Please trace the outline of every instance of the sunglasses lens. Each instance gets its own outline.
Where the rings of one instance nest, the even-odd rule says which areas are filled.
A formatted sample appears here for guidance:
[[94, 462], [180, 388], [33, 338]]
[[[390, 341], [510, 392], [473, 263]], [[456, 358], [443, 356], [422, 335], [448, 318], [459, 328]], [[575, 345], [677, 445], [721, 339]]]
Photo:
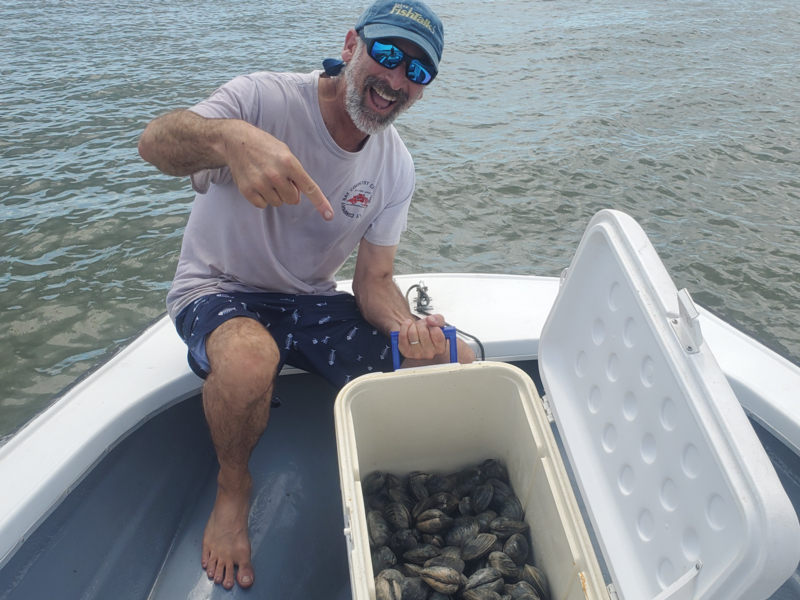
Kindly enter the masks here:
[[371, 54], [376, 61], [383, 66], [390, 69], [394, 69], [402, 62], [404, 55], [400, 49], [391, 44], [386, 44], [380, 41], [375, 41], [372, 47]]
[[436, 76], [436, 72], [429, 66], [416, 59], [409, 58], [395, 45], [382, 40], [374, 40], [370, 49], [370, 55], [376, 62], [389, 69], [394, 69], [405, 60], [408, 64], [406, 75], [409, 80], [417, 84], [426, 85]]
[[415, 59], [410, 62], [407, 72], [407, 76], [409, 80], [415, 83], [424, 85], [429, 83], [433, 79], [433, 75], [429, 68], [425, 66], [417, 60]]

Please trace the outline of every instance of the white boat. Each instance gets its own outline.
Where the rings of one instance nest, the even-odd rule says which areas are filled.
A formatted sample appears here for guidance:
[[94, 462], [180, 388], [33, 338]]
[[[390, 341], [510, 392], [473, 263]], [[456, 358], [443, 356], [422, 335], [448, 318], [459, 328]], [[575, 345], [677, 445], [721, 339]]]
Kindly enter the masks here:
[[[166, 315], [153, 323], [115, 355], [76, 382], [0, 448], [0, 599], [190, 599], [259, 596], [278, 598], [345, 599], [352, 595], [342, 515], [333, 408], [337, 391], [317, 377], [286, 367], [277, 381], [270, 423], [250, 462], [254, 478], [250, 530], [256, 579], [253, 589], [226, 591], [210, 582], [200, 567], [201, 536], [215, 498], [217, 466], [201, 407], [201, 380], [189, 370], [184, 346]], [[538, 363], [540, 336], [559, 292], [560, 278], [495, 274], [423, 274], [396, 276], [398, 287], [416, 297], [424, 285], [436, 311], [445, 315], [450, 323], [480, 339], [484, 360], [512, 362], [530, 375], [543, 395]], [[800, 508], [800, 368], [706, 310], [699, 308], [700, 342], [710, 348], [767, 453], [796, 512]], [[800, 600], [800, 575], [796, 571], [770, 598]], [[613, 590], [613, 574], [604, 567], [603, 574]], [[348, 292], [351, 283], [343, 280], [338, 288]], [[787, 548], [787, 555], [797, 556], [798, 548]]]

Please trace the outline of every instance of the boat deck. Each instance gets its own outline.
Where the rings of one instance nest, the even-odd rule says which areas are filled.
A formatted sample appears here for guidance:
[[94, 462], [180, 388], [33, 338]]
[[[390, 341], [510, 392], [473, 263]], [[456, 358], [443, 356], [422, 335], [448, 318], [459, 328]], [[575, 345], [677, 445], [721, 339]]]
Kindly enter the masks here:
[[[286, 599], [344, 600], [351, 597], [332, 409], [337, 391], [319, 378], [305, 373], [279, 377], [275, 392], [282, 404], [272, 410], [267, 432], [256, 448], [250, 464], [254, 479], [250, 527], [256, 582], [252, 590], [224, 590], [210, 582], [200, 566], [202, 533], [215, 498], [216, 463], [199, 396], [189, 398], [149, 420], [107, 454], [92, 471], [24, 543], [0, 573], [0, 600], [51, 598], [83, 600], [114, 598], [121, 600], [157, 600], [231, 598], [266, 595]], [[759, 425], [753, 423], [796, 509], [800, 511], [800, 459]], [[800, 574], [795, 574], [771, 599], [800, 599]], [[536, 361], [517, 362], [536, 382], [541, 392]]]

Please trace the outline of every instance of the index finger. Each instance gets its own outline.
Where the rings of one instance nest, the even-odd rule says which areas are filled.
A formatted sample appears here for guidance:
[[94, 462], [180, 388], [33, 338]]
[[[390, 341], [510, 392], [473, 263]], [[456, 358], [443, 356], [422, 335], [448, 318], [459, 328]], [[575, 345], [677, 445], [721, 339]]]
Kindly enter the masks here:
[[299, 167], [298, 177], [292, 180], [298, 190], [299, 190], [308, 197], [310, 201], [314, 204], [317, 210], [327, 222], [332, 220], [334, 216], [333, 210], [331, 205], [319, 187], [301, 167]]

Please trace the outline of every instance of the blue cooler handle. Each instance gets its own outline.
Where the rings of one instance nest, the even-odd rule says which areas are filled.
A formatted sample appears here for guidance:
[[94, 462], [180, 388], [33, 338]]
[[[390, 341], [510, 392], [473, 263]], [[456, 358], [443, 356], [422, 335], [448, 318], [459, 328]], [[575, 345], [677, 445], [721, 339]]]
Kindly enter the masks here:
[[[453, 326], [446, 326], [441, 328], [445, 336], [450, 342], [450, 363], [457, 363], [457, 353], [456, 328]], [[391, 337], [392, 353], [394, 370], [398, 370], [400, 367], [399, 338], [399, 331], [391, 331]]]

